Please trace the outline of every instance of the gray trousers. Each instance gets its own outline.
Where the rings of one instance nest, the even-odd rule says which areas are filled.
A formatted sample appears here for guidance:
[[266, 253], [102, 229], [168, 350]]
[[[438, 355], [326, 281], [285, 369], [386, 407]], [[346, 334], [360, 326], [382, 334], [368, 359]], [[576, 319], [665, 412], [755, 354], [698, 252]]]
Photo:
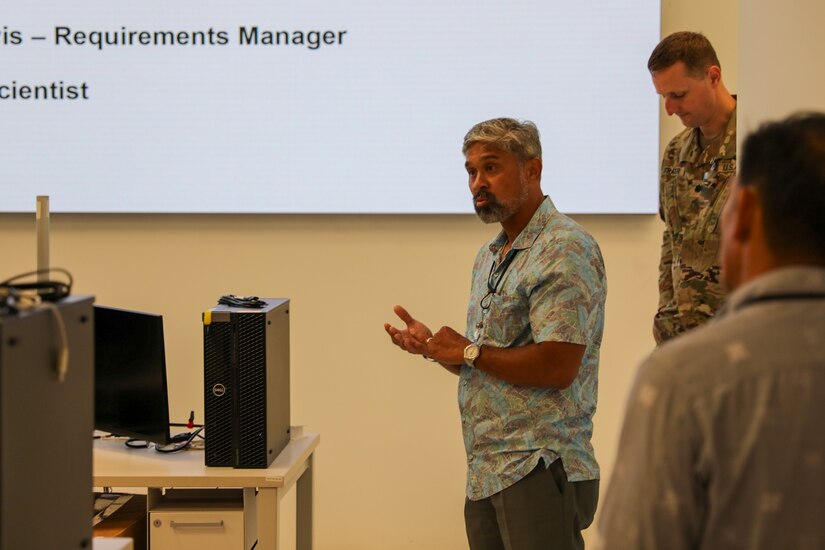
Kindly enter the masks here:
[[466, 499], [464, 513], [467, 534], [471, 550], [584, 550], [584, 543], [581, 532], [591, 524], [597, 506], [599, 485], [598, 480], [575, 482], [568, 482], [560, 458], [546, 468], [543, 461], [527, 476], [513, 485], [490, 497], [476, 501]]

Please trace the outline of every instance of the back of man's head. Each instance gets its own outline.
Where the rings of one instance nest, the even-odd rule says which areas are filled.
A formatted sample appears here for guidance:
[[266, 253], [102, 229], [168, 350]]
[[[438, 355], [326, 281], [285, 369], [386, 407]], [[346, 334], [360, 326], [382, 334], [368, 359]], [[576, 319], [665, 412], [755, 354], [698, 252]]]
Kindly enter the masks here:
[[530, 121], [521, 121], [510, 118], [496, 118], [479, 123], [472, 127], [464, 138], [462, 151], [465, 157], [469, 148], [477, 144], [491, 145], [516, 156], [519, 162], [524, 162], [536, 158], [541, 159], [542, 153], [539, 132], [535, 124]]
[[754, 187], [759, 193], [767, 244], [772, 254], [779, 260], [821, 264], [825, 264], [825, 113], [797, 114], [782, 121], [765, 124], [745, 139], [739, 160], [739, 185]]
[[713, 47], [708, 39], [700, 33], [685, 31], [673, 33], [662, 39], [652, 52], [648, 61], [648, 68], [651, 73], [666, 69], [680, 61], [685, 64], [688, 74], [697, 77], [704, 75], [707, 68], [713, 65], [721, 67], [718, 57]]

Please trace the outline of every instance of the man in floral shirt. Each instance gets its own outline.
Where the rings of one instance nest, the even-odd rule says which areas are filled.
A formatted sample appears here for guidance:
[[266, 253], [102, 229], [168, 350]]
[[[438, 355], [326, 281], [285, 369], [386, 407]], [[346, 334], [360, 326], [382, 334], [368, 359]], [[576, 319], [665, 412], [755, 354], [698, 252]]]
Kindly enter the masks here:
[[508, 119], [495, 119], [475, 125], [465, 137], [463, 151], [476, 213], [485, 223], [500, 223], [502, 231], [480, 249], [475, 261], [465, 335], [445, 326], [434, 333], [399, 305], [394, 309], [406, 326], [402, 329], [384, 325], [396, 346], [435, 361], [460, 377], [458, 396], [468, 464], [465, 516], [469, 544], [473, 550], [583, 549], [581, 531], [591, 523], [598, 498], [599, 469], [591, 446], [592, 418], [596, 407], [598, 360], [603, 328], [606, 287], [603, 261], [597, 243], [577, 223], [559, 212], [540, 188], [542, 167], [540, 139], [535, 124]]

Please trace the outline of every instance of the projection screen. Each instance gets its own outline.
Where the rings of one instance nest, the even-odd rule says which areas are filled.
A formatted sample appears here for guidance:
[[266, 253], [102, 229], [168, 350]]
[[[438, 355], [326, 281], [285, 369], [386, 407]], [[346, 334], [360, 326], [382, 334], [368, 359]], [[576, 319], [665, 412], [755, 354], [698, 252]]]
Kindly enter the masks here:
[[543, 138], [543, 189], [567, 213], [653, 213], [657, 209], [658, 103], [645, 63], [659, 36], [659, 0], [628, 0], [593, 2], [456, 0], [242, 1], [79, 0], [75, 2], [5, 0], [0, 31], [0, 113], [2, 119], [1, 212], [32, 212], [36, 195], [49, 195], [54, 212], [255, 213], [472, 213], [461, 149], [463, 135], [475, 122], [501, 116], [533, 120]]

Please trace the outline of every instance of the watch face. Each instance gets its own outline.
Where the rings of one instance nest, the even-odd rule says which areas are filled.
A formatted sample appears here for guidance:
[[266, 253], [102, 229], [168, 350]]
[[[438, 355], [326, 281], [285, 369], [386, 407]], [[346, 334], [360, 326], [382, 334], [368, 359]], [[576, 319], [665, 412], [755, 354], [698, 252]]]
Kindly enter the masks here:
[[472, 366], [474, 360], [479, 356], [480, 352], [480, 347], [475, 344], [470, 344], [465, 348], [464, 353], [464, 357], [465, 361], [468, 365]]

